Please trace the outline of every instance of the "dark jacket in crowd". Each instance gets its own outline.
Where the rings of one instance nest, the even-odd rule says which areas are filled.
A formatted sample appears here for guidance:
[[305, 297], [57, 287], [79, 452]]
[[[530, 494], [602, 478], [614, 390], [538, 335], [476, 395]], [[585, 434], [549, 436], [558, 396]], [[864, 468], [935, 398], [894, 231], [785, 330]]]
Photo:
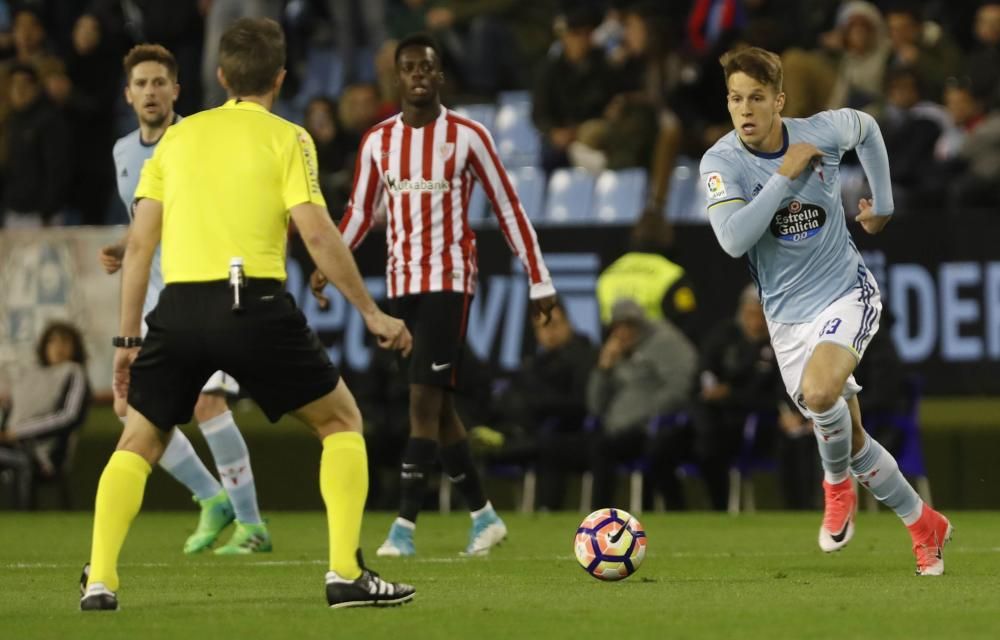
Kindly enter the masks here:
[[699, 372], [714, 376], [716, 382], [730, 386], [730, 395], [725, 399], [712, 402], [717, 406], [744, 413], [756, 411], [773, 411], [779, 398], [778, 390], [782, 389], [779, 371], [774, 353], [768, 338], [756, 341], [750, 341], [735, 320], [728, 320], [716, 327], [704, 342], [701, 352]]
[[544, 133], [558, 127], [576, 126], [589, 119], [602, 117], [605, 108], [612, 96], [612, 82], [610, 70], [602, 50], [593, 48], [581, 65], [572, 65], [562, 56], [546, 60], [540, 72], [534, 92], [532, 117], [537, 128]]
[[23, 111], [11, 113], [8, 123], [7, 150], [8, 164], [6, 180], [5, 205], [7, 209], [23, 213], [39, 212], [46, 221], [65, 205], [72, 172], [70, 160], [70, 131], [64, 116], [44, 98], [39, 98], [36, 102]]
[[517, 383], [517, 396], [523, 407], [525, 418], [536, 428], [544, 424], [560, 430], [573, 430], [581, 427], [586, 415], [585, 396], [588, 378], [597, 358], [597, 350], [587, 337], [576, 333], [569, 342], [560, 348], [541, 351], [526, 360]]

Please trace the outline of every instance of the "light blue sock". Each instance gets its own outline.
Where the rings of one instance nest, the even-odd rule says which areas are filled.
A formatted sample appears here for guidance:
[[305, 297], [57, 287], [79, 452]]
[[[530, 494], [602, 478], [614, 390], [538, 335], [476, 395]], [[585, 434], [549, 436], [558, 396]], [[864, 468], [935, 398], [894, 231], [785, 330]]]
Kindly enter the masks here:
[[877, 500], [894, 511], [906, 525], [911, 525], [918, 520], [922, 511], [922, 500], [900, 471], [897, 463], [890, 453], [875, 440], [866, 434], [865, 443], [857, 455], [852, 458], [851, 470], [858, 482], [868, 488]]
[[847, 479], [850, 460], [851, 438], [852, 427], [849, 408], [844, 398], [840, 397], [832, 407], [825, 412], [817, 413], [811, 412], [814, 424], [814, 430], [824, 472], [824, 479], [830, 484], [837, 484]]
[[195, 452], [189, 440], [181, 430], [175, 427], [172, 432], [172, 436], [159, 461], [159, 466], [188, 488], [198, 500], [203, 500], [213, 497], [219, 493], [222, 487], [219, 482], [210, 472]]
[[247, 446], [229, 410], [199, 425], [212, 453], [224, 487], [229, 497], [238, 521], [247, 524], [258, 524], [262, 522], [258, 506], [254, 481]]

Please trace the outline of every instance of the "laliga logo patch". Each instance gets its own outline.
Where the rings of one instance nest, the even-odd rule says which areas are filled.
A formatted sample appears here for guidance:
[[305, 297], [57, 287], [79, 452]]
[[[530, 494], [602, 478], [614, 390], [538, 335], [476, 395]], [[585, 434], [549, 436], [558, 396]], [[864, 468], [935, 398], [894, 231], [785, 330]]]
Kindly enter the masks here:
[[784, 208], [777, 211], [770, 225], [770, 230], [773, 235], [780, 240], [797, 242], [816, 235], [826, 222], [826, 212], [821, 206], [793, 200]]
[[714, 172], [706, 175], [706, 188], [708, 199], [718, 199], [726, 197], [727, 193], [721, 174]]

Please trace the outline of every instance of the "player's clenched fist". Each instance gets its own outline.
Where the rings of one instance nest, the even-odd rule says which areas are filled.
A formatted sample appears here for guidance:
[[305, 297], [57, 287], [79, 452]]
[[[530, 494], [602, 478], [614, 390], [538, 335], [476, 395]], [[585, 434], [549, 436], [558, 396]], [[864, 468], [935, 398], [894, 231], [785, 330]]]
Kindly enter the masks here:
[[813, 158], [821, 155], [819, 149], [813, 145], [808, 143], [794, 143], [789, 146], [785, 154], [783, 163], [779, 169], [778, 173], [787, 177], [792, 180], [796, 179], [805, 169], [811, 165]]

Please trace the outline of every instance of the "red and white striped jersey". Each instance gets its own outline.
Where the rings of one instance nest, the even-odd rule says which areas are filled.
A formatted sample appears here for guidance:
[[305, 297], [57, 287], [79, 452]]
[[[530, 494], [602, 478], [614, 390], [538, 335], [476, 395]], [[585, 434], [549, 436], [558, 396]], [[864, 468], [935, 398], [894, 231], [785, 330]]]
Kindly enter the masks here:
[[442, 107], [440, 116], [420, 129], [405, 125], [400, 114], [373, 127], [365, 134], [357, 157], [352, 194], [339, 228], [347, 244], [354, 250], [370, 230], [377, 205], [383, 201], [386, 209], [387, 289], [389, 298], [439, 291], [475, 292], [477, 268], [475, 235], [468, 223], [468, 204], [476, 179], [482, 184], [510, 247], [521, 261], [530, 279], [532, 300], [555, 294], [534, 230], [501, 163], [493, 141], [485, 127]]

